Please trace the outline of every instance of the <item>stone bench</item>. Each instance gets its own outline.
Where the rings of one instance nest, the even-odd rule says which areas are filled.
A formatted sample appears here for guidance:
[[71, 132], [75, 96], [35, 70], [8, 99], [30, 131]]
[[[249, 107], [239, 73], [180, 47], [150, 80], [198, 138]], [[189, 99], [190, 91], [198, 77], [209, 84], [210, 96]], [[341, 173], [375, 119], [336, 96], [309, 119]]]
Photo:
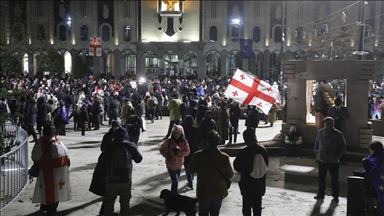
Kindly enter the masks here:
[[380, 136], [384, 136], [384, 120], [372, 119], [368, 120], [373, 124], [371, 126], [373, 130], [373, 135]]

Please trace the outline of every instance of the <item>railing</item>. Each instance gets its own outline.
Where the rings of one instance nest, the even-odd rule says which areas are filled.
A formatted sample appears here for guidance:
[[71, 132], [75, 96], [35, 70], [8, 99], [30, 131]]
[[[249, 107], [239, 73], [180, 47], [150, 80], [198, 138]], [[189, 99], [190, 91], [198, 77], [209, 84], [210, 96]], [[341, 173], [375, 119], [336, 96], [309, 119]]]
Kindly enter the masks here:
[[0, 206], [2, 210], [15, 200], [20, 194], [24, 189], [27, 184], [28, 180], [28, 135], [26, 131], [19, 127], [12, 125], [2, 125], [0, 131], [7, 136], [10, 141], [5, 143], [5, 147], [11, 150], [0, 156], [1, 174], [0, 179], [1, 188], [0, 196], [1, 194]]

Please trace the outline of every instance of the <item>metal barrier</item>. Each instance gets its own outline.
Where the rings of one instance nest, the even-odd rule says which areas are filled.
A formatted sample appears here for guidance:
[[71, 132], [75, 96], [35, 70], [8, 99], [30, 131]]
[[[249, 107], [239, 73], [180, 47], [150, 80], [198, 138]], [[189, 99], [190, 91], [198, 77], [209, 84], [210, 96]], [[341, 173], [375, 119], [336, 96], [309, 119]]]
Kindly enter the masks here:
[[1, 174], [0, 181], [1, 188], [0, 196], [1, 194], [0, 206], [2, 210], [15, 200], [20, 194], [24, 189], [27, 184], [28, 180], [28, 135], [26, 131], [20, 127], [12, 125], [2, 125], [0, 130], [3, 134], [7, 135], [8, 142], [5, 143], [5, 147], [10, 148], [10, 151], [0, 156]]

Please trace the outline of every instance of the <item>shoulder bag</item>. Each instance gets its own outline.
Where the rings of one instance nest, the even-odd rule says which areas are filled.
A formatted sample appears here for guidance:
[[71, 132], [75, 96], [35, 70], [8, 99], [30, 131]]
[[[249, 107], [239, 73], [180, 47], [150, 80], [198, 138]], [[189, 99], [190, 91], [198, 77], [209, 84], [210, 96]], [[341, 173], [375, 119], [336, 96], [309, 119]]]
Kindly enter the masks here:
[[224, 178], [227, 188], [228, 189], [230, 188], [231, 184], [231, 180], [225, 177], [224, 175], [218, 168], [215, 164], [208, 152], [207, 150], [206, 152], [212, 163], [221, 176]]

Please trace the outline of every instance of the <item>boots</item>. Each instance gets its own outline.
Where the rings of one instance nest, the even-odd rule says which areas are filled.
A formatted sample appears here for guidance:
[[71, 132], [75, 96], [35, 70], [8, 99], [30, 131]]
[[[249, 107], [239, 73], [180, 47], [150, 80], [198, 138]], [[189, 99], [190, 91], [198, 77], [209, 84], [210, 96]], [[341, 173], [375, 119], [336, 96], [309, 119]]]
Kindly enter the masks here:
[[230, 128], [229, 131], [229, 142], [226, 144], [228, 145], [232, 144], [232, 135], [233, 133], [232, 132], [233, 128]]
[[234, 145], [237, 141], [237, 136], [238, 134], [236, 130], [234, 134], [233, 133], [234, 137], [234, 143], [233, 141]]

